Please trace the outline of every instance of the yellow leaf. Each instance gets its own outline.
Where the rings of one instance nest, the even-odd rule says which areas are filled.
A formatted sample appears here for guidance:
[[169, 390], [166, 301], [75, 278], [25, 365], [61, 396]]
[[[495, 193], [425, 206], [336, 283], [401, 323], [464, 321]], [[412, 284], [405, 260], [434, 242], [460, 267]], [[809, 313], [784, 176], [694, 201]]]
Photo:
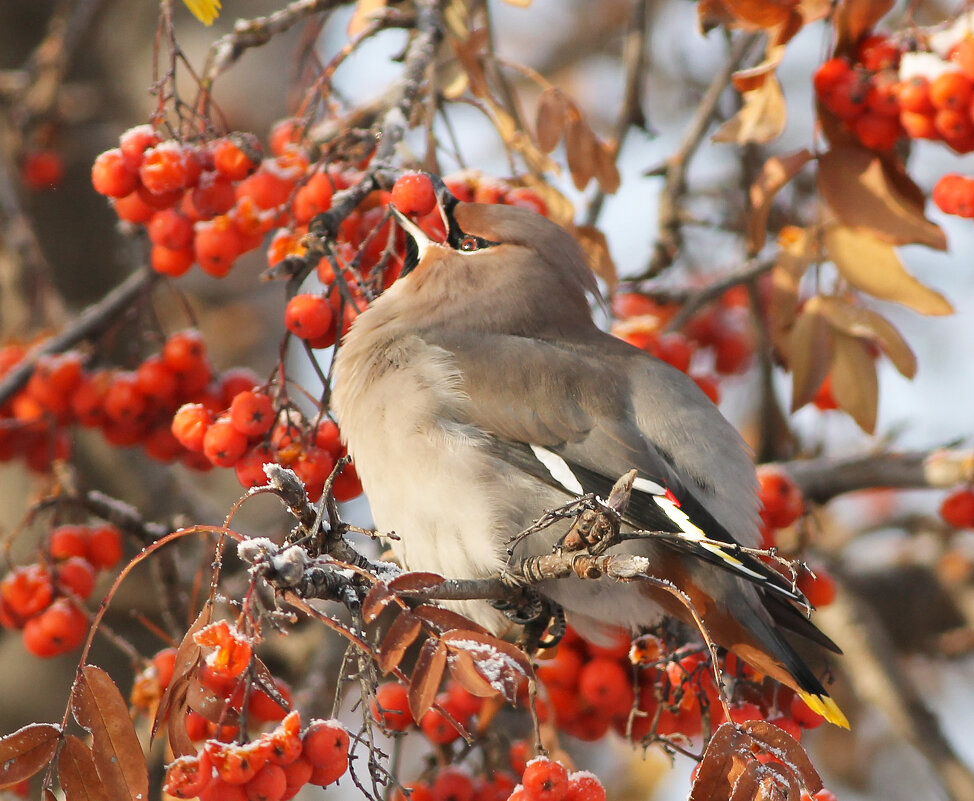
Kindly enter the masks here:
[[900, 303], [926, 315], [944, 315], [953, 313], [953, 307], [943, 296], [919, 282], [904, 269], [894, 248], [868, 232], [836, 224], [827, 227], [824, 236], [827, 253], [841, 274], [852, 286], [877, 298]]
[[844, 225], [868, 230], [884, 241], [896, 245], [920, 243], [939, 250], [946, 250], [946, 237], [940, 228], [924, 216], [922, 197], [907, 176], [888, 167], [872, 152], [856, 145], [843, 145], [834, 147], [819, 158], [818, 183], [820, 193]]
[[793, 393], [792, 402], [792, 411], [796, 410], [813, 399], [829, 371], [829, 365], [832, 355], [833, 332], [820, 310], [820, 298], [814, 296], [806, 304], [791, 330], [788, 340], [787, 360], [792, 372]]
[[864, 343], [857, 338], [839, 333], [834, 333], [834, 352], [831, 368], [832, 393], [838, 406], [848, 413], [862, 429], [871, 434], [875, 429], [878, 399], [878, 382], [875, 363], [873, 357]]
[[358, 0], [347, 28], [347, 37], [354, 38], [364, 31], [372, 21], [375, 14], [386, 6], [386, 0]]
[[851, 303], [845, 299], [837, 297], [822, 297], [820, 307], [823, 314], [834, 329], [848, 335], [876, 343], [886, 354], [900, 373], [907, 378], [913, 378], [916, 372], [916, 358], [912, 350], [893, 325], [883, 317], [874, 311]]
[[787, 110], [783, 93], [776, 77], [767, 74], [757, 87], [743, 93], [743, 105], [736, 115], [722, 125], [712, 137], [715, 142], [731, 142], [739, 144], [765, 144], [777, 138], [784, 129], [787, 119]]
[[184, 0], [185, 4], [194, 15], [202, 22], [209, 27], [218, 16], [221, 8], [221, 4], [220, 0]]
[[747, 239], [749, 251], [755, 253], [761, 250], [766, 240], [768, 219], [775, 196], [802, 168], [813, 156], [806, 148], [796, 152], [782, 156], [772, 156], [763, 165], [760, 173], [749, 189], [750, 209], [747, 222]]

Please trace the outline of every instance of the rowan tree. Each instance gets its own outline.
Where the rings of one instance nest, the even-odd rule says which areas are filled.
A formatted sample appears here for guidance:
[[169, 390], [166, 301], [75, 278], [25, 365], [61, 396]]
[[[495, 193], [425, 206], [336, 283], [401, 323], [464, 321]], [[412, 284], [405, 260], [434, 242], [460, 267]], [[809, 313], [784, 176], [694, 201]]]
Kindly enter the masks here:
[[[955, 312], [929, 265], [967, 265], [945, 234], [947, 216], [974, 218], [974, 178], [962, 156], [974, 150], [974, 19], [966, 9], [871, 0], [706, 0], [681, 4], [626, 0], [564, 4], [467, 0], [298, 0], [250, 5], [203, 0], [141, 4], [64, 0], [3, 24], [6, 52], [0, 79], [0, 485], [4, 499], [0, 624], [4, 630], [0, 793], [2, 797], [285, 799], [337, 784], [346, 797], [448, 801], [591, 801], [652, 795], [634, 783], [660, 753], [695, 767], [682, 786], [692, 801], [829, 800], [817, 764], [840, 784], [866, 784], [876, 725], [922, 754], [940, 791], [954, 799], [974, 798], [974, 777], [931, 708], [932, 690], [903, 668], [908, 653], [940, 663], [970, 652], [974, 454], [958, 447], [968, 428], [919, 450], [902, 450], [892, 425], [878, 416], [879, 398], [919, 368], [899, 321], [933, 339], [935, 318]], [[689, 374], [744, 431], [759, 462], [764, 543], [753, 553], [784, 573], [818, 611], [813, 620], [846, 651], [830, 664], [852, 732], [830, 731], [800, 697], [712, 644], [708, 632], [672, 623], [593, 645], [546, 606], [517, 641], [500, 639], [457, 612], [449, 601], [487, 598], [517, 608], [520, 591], [502, 580], [472, 581], [404, 570], [383, 556], [391, 533], [367, 529], [359, 482], [329, 408], [332, 356], [358, 315], [400, 276], [405, 244], [390, 202], [433, 237], [444, 236], [431, 175], [462, 200], [525, 206], [565, 226], [581, 243], [610, 302], [603, 315], [614, 334]], [[571, 568], [593, 581], [648, 580], [576, 544], [535, 564], [510, 566], [526, 586]], [[621, 491], [538, 512], [538, 526], [593, 513], [612, 520], [628, 501]], [[950, 341], [943, 357], [963, 371], [964, 344]]]

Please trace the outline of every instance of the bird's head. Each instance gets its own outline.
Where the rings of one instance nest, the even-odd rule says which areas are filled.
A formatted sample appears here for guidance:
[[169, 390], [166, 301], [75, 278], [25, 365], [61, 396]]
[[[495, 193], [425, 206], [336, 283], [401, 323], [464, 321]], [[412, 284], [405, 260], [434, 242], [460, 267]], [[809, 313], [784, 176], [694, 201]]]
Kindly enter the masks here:
[[590, 321], [589, 295], [598, 295], [597, 285], [580, 246], [568, 231], [536, 212], [523, 207], [462, 202], [453, 196], [439, 178], [433, 178], [438, 207], [447, 233], [444, 242], [433, 241], [416, 223], [394, 208], [397, 218], [407, 234], [407, 252], [401, 279], [396, 282], [396, 294], [408, 300], [414, 314], [421, 315], [433, 325], [448, 323], [447, 316], [463, 316], [464, 327], [531, 335], [553, 333], [571, 324], [576, 326], [579, 314]]

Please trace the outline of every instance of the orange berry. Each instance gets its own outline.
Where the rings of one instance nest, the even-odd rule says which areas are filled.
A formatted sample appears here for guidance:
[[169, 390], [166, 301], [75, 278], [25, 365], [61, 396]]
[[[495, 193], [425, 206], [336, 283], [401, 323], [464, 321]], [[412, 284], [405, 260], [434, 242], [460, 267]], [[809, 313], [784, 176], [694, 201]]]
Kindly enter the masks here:
[[974, 132], [974, 123], [971, 119], [966, 109], [962, 110], [950, 108], [944, 108], [937, 111], [934, 117], [934, 125], [939, 134], [947, 141], [963, 139]]
[[104, 398], [103, 404], [105, 412], [110, 420], [121, 423], [133, 423], [143, 416], [148, 406], [148, 400], [140, 390], [134, 373], [129, 371], [118, 371], [111, 379]]
[[81, 556], [72, 556], [56, 567], [54, 573], [55, 579], [58, 587], [68, 594], [72, 594], [83, 600], [88, 599], [95, 587], [95, 569], [87, 559]]
[[878, 74], [871, 79], [866, 101], [868, 109], [884, 116], [897, 117], [901, 111], [899, 96], [899, 82], [894, 74]]
[[897, 44], [884, 35], [880, 34], [871, 34], [865, 36], [859, 43], [857, 47], [857, 60], [868, 70], [874, 72], [897, 67], [899, 63], [901, 52]]
[[951, 61], [957, 64], [963, 74], [969, 79], [974, 81], [974, 38], [968, 37], [957, 44], [953, 49], [950, 55]]
[[421, 216], [430, 213], [436, 206], [436, 194], [429, 176], [423, 173], [413, 172], [401, 175], [396, 181], [392, 190], [392, 202], [401, 213], [409, 215]]
[[230, 419], [233, 426], [247, 437], [257, 437], [269, 431], [275, 420], [273, 405], [271, 399], [267, 394], [246, 390], [235, 395], [230, 405]]
[[137, 191], [133, 191], [124, 197], [113, 198], [112, 205], [119, 220], [136, 224], [143, 224], [149, 222], [157, 210], [145, 202]]
[[940, 508], [940, 515], [947, 524], [956, 528], [974, 528], [974, 490], [967, 488], [952, 491], [942, 502]]
[[439, 770], [431, 786], [431, 794], [434, 801], [474, 801], [474, 784], [472, 778], [468, 774], [458, 767], [450, 766]]
[[802, 727], [808, 729], [814, 729], [821, 725], [826, 720], [823, 716], [811, 710], [802, 698], [797, 694], [792, 696], [789, 706], [789, 715]]
[[582, 771], [572, 773], [569, 777], [567, 790], [563, 801], [606, 801], [606, 791], [597, 777], [591, 773]]
[[224, 680], [233, 679], [241, 675], [249, 665], [254, 651], [249, 638], [225, 620], [218, 620], [199, 630], [194, 636], [194, 641], [201, 646], [216, 648], [206, 656], [206, 665], [214, 675]]
[[351, 500], [362, 494], [363, 488], [361, 481], [355, 469], [353, 464], [347, 464], [339, 475], [337, 476], [333, 486], [333, 495], [337, 501], [342, 502]]
[[245, 785], [247, 801], [280, 801], [284, 795], [287, 788], [287, 779], [284, 769], [279, 765], [272, 763], [267, 763]]
[[961, 72], [945, 72], [936, 77], [930, 84], [929, 89], [930, 100], [936, 109], [949, 109], [966, 112], [969, 107], [974, 96], [974, 82]]
[[253, 134], [245, 132], [236, 132], [214, 142], [211, 146], [214, 168], [222, 175], [232, 181], [240, 181], [252, 173], [260, 163], [262, 158], [261, 148], [258, 140]]
[[300, 224], [306, 224], [315, 216], [326, 211], [330, 208], [334, 189], [331, 177], [324, 170], [317, 170], [311, 177], [296, 193], [292, 206], [292, 213], [296, 222]]
[[20, 176], [23, 183], [27, 188], [36, 191], [51, 189], [59, 185], [63, 179], [64, 169], [63, 160], [59, 154], [51, 150], [36, 150], [25, 154], [20, 165]]
[[191, 183], [192, 168], [188, 150], [178, 142], [166, 141], [158, 144], [146, 151], [143, 155], [138, 174], [142, 184], [148, 191], [156, 195], [164, 195], [184, 188]]
[[541, 661], [536, 671], [539, 679], [548, 687], [557, 687], [567, 689], [573, 689], [577, 686], [583, 663], [582, 657], [576, 649], [567, 647], [562, 643], [553, 659]]
[[74, 649], [81, 644], [87, 632], [88, 620], [83, 611], [69, 598], [59, 598], [39, 614], [29, 619], [25, 626], [23, 634], [25, 648], [36, 656], [44, 658], [58, 655]]
[[239, 431], [228, 418], [220, 418], [208, 427], [203, 438], [203, 453], [215, 466], [226, 467], [233, 467], [247, 449], [247, 436]]
[[807, 571], [803, 571], [798, 577], [797, 582], [798, 589], [802, 592], [813, 607], [823, 607], [829, 604], [834, 600], [837, 590], [836, 581], [824, 568], [816, 568], [815, 575]]
[[207, 755], [212, 765], [215, 776], [226, 783], [234, 785], [242, 785], [248, 782], [256, 773], [259, 768], [254, 762], [252, 753], [244, 746], [234, 743], [225, 743], [208, 739], [204, 746], [204, 751]]
[[379, 686], [376, 690], [376, 696], [371, 708], [373, 718], [385, 728], [391, 731], [404, 731], [412, 725], [412, 719], [409, 709], [407, 687], [397, 682], [389, 682]]
[[530, 761], [527, 765], [522, 776], [522, 784], [529, 795], [535, 801], [563, 801], [568, 791], [569, 785], [568, 772], [564, 766], [545, 757], [539, 757]]
[[291, 298], [286, 307], [284, 319], [285, 327], [294, 334], [304, 339], [315, 339], [329, 332], [332, 325], [332, 309], [328, 301], [320, 295], [300, 294]]
[[589, 704], [609, 716], [626, 713], [632, 705], [634, 693], [628, 670], [619, 662], [612, 659], [596, 658], [584, 665], [579, 675], [578, 690], [582, 698]]
[[428, 740], [433, 744], [444, 745], [451, 743], [458, 739], [460, 735], [455, 726], [437, 709], [429, 709], [420, 720], [420, 728]]
[[87, 541], [86, 557], [96, 568], [106, 570], [111, 569], [122, 559], [123, 551], [121, 533], [117, 527], [111, 524], [105, 523], [94, 528], [90, 531]]
[[222, 278], [228, 274], [234, 262], [243, 250], [243, 242], [239, 233], [228, 216], [222, 215], [209, 220], [196, 223], [193, 245], [196, 259], [203, 271], [214, 277]]
[[94, 162], [91, 173], [91, 178], [94, 189], [100, 194], [115, 198], [123, 198], [136, 190], [139, 184], [138, 174], [130, 169], [126, 164], [121, 151], [116, 148], [101, 153]]
[[174, 436], [186, 449], [195, 452], [202, 453], [205, 434], [212, 421], [212, 413], [201, 404], [185, 404], [178, 409], [173, 418], [171, 429]]
[[889, 116], [872, 110], [868, 110], [859, 116], [853, 124], [853, 129], [860, 142], [866, 147], [873, 150], [882, 151], [889, 150], [895, 146], [900, 134], [900, 128], [898, 116]]
[[306, 126], [305, 122], [298, 118], [287, 118], [279, 121], [272, 126], [269, 139], [271, 152], [277, 157], [286, 151], [289, 146], [299, 143], [304, 134]]
[[772, 466], [763, 466], [758, 469], [758, 477], [760, 486], [759, 493], [763, 506], [762, 517], [772, 528], [783, 528], [790, 525], [801, 516], [804, 509], [804, 500], [800, 490], [791, 478], [779, 468]]
[[51, 532], [48, 542], [48, 552], [53, 560], [61, 560], [73, 557], [84, 557], [86, 552], [87, 529], [78, 525], [63, 525], [56, 528]]
[[119, 143], [119, 148], [129, 169], [133, 171], [138, 171], [143, 159], [146, 150], [161, 142], [161, 138], [149, 124], [142, 124], [129, 129], [120, 136]]
[[48, 607], [53, 599], [53, 587], [50, 576], [43, 566], [36, 564], [14, 569], [0, 580], [0, 596], [14, 614], [24, 619], [30, 618]]
[[236, 198], [236, 191], [232, 181], [215, 172], [203, 172], [188, 199], [196, 220], [209, 220], [219, 215], [228, 213], [235, 206]]
[[900, 84], [898, 90], [898, 96], [901, 108], [906, 111], [918, 113], [932, 113], [935, 109], [930, 97], [930, 84], [927, 78], [920, 76], [913, 76]]
[[190, 799], [199, 797], [211, 782], [210, 761], [205, 751], [198, 755], [184, 756], [176, 759], [167, 766], [163, 789], [168, 795], [181, 799]]

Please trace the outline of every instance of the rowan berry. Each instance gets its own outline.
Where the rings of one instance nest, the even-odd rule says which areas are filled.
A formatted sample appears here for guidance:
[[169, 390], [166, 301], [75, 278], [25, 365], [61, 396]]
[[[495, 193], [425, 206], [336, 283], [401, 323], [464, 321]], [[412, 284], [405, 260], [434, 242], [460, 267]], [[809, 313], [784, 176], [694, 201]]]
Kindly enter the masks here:
[[305, 294], [299, 294], [291, 298], [286, 307], [284, 319], [285, 327], [295, 335], [304, 339], [315, 339], [327, 333], [332, 328], [332, 308], [326, 299], [319, 295]]
[[900, 83], [898, 90], [898, 97], [901, 108], [906, 111], [925, 114], [935, 112], [935, 107], [931, 100], [930, 93], [930, 81], [924, 76], [916, 75]]
[[568, 791], [569, 785], [568, 771], [564, 766], [545, 757], [539, 757], [530, 761], [527, 765], [522, 776], [522, 784], [532, 799], [536, 801], [563, 801]]
[[342, 502], [351, 500], [362, 494], [363, 488], [361, 481], [355, 469], [353, 464], [346, 464], [342, 471], [336, 478], [332, 488], [334, 497], [337, 501]]
[[764, 720], [765, 715], [761, 707], [752, 702], [744, 701], [738, 701], [730, 706], [730, 716], [732, 721], [737, 724], [742, 724], [749, 721]]
[[135, 224], [143, 224], [149, 222], [157, 210], [145, 202], [137, 191], [133, 191], [124, 197], [113, 198], [112, 207], [120, 220]]
[[597, 777], [592, 773], [585, 771], [577, 771], [570, 774], [568, 781], [568, 787], [563, 801], [606, 801], [606, 791]]
[[0, 596], [13, 614], [23, 619], [27, 619], [47, 608], [53, 599], [53, 587], [50, 576], [44, 566], [32, 564], [24, 567], [15, 568], [0, 580]]
[[596, 642], [585, 642], [590, 656], [618, 660], [622, 660], [627, 658], [631, 644], [631, 636], [628, 630], [613, 627], [607, 628], [600, 632], [600, 639]]
[[869, 110], [884, 116], [897, 117], [900, 113], [901, 109], [899, 97], [899, 83], [894, 74], [880, 74], [873, 77], [867, 95], [866, 103]]
[[280, 801], [283, 797], [287, 788], [287, 778], [283, 767], [273, 763], [267, 763], [246, 783], [245, 788], [248, 801]]
[[201, 404], [196, 403], [182, 405], [174, 415], [171, 428], [173, 434], [183, 447], [190, 451], [203, 453], [205, 435], [212, 422], [212, 416], [209, 410]]
[[834, 114], [844, 120], [852, 120], [865, 110], [869, 86], [868, 80], [851, 71], [847, 76], [834, 84], [824, 93], [820, 95], [823, 105]]
[[161, 142], [161, 137], [150, 125], [144, 124], [129, 129], [120, 136], [119, 147], [127, 167], [134, 172], [138, 170], [143, 160], [145, 151]]
[[268, 482], [262, 465], [275, 462], [273, 454], [265, 444], [261, 443], [248, 450], [237, 462], [234, 466], [236, 476], [240, 484], [246, 489], [263, 486]]
[[424, 173], [414, 172], [401, 175], [394, 184], [392, 191], [392, 202], [401, 213], [409, 215], [421, 216], [430, 213], [436, 206], [436, 193], [429, 176]]
[[819, 96], [823, 96], [830, 91], [837, 85], [848, 78], [852, 73], [851, 67], [845, 58], [832, 58], [819, 66], [813, 75], [813, 84], [816, 92]]
[[626, 713], [632, 705], [633, 691], [628, 671], [617, 660], [597, 658], [590, 661], [582, 667], [578, 680], [578, 691], [582, 698], [593, 707], [601, 710], [609, 716]]
[[164, 344], [162, 351], [163, 359], [170, 368], [179, 373], [195, 369], [206, 357], [206, 347], [202, 336], [199, 331], [189, 329], [172, 334]]
[[504, 203], [508, 205], [517, 206], [529, 209], [543, 216], [547, 216], [548, 210], [546, 203], [538, 195], [534, 190], [526, 187], [517, 187], [510, 190], [504, 198]]
[[160, 210], [175, 207], [182, 199], [184, 195], [184, 190], [180, 188], [175, 189], [168, 192], [158, 193], [152, 192], [142, 184], [139, 184], [136, 191], [143, 203], [156, 210]]
[[286, 704], [283, 706], [262, 688], [258, 688], [249, 696], [247, 711], [248, 717], [257, 722], [277, 722], [283, 720], [291, 707], [292, 701], [290, 686], [282, 679], [275, 679], [274, 683], [278, 693]]
[[336, 423], [329, 418], [324, 418], [318, 424], [314, 433], [314, 445], [325, 450], [336, 459], [344, 454], [344, 448], [341, 443], [341, 436], [340, 431]]
[[240, 181], [252, 173], [260, 165], [262, 154], [260, 143], [253, 134], [245, 132], [235, 132], [211, 144], [211, 151], [215, 170], [230, 181]]
[[929, 87], [930, 100], [936, 109], [949, 109], [966, 112], [974, 98], [974, 84], [966, 75], [958, 71], [945, 72], [934, 78]]
[[798, 694], [792, 696], [789, 705], [789, 715], [802, 727], [808, 729], [812, 729], [816, 728], [824, 723], [825, 719], [822, 715], [812, 710]]
[[779, 715], [768, 719], [769, 723], [784, 731], [796, 740], [800, 740], [802, 735], [802, 730], [796, 721], [789, 717]]
[[883, 151], [889, 150], [894, 147], [900, 135], [900, 128], [898, 116], [890, 116], [871, 110], [867, 110], [857, 118], [853, 124], [853, 130], [857, 137], [864, 146], [872, 150]]
[[687, 372], [694, 352], [694, 346], [683, 335], [676, 333], [670, 333], [654, 338], [647, 351], [657, 358], [671, 365], [682, 372]]
[[37, 150], [24, 154], [20, 166], [20, 176], [23, 183], [27, 188], [36, 191], [51, 189], [56, 187], [61, 183], [64, 173], [63, 160], [59, 154], [51, 150]]
[[119, 371], [112, 376], [103, 401], [104, 412], [111, 420], [122, 423], [131, 423], [141, 418], [148, 408], [148, 400], [139, 389], [135, 374], [128, 371]]
[[247, 801], [247, 796], [244, 784], [236, 784], [225, 781], [218, 777], [214, 777], [201, 794], [200, 801]]
[[211, 775], [209, 758], [205, 751], [197, 755], [189, 755], [177, 758], [167, 766], [163, 789], [168, 795], [181, 799], [190, 799], [199, 797], [211, 782]]
[[114, 568], [121, 558], [123, 553], [121, 533], [116, 526], [106, 523], [90, 529], [86, 545], [86, 557], [96, 568], [106, 570]]
[[95, 568], [84, 556], [71, 556], [55, 567], [54, 572], [56, 584], [64, 592], [75, 595], [82, 600], [87, 599], [94, 590], [95, 582]]
[[145, 151], [138, 172], [142, 184], [151, 194], [164, 195], [184, 188], [193, 182], [194, 165], [187, 149], [176, 141], [166, 141], [158, 144]]
[[954, 141], [960, 142], [974, 133], [974, 123], [966, 110], [959, 110], [952, 108], [944, 108], [937, 111], [934, 117], [934, 126], [943, 139], [953, 146]]
[[453, 742], [459, 738], [460, 734], [456, 727], [438, 709], [429, 709], [420, 720], [419, 725], [423, 733], [430, 742], [437, 745], [445, 745]]
[[723, 330], [717, 338], [713, 345], [715, 354], [714, 370], [721, 375], [731, 375], [743, 373], [751, 363], [754, 350], [752, 338], [746, 330]]
[[962, 488], [954, 491], [947, 496], [941, 504], [939, 512], [944, 521], [949, 525], [958, 528], [974, 528], [974, 491], [970, 488]]
[[92, 185], [97, 193], [114, 198], [123, 198], [136, 190], [139, 184], [138, 174], [130, 169], [126, 164], [122, 153], [119, 149], [115, 148], [101, 153], [94, 162], [91, 173]]
[[313, 766], [313, 771], [308, 783], [323, 787], [331, 784], [336, 781], [348, 771], [348, 765], [349, 759], [347, 754], [344, 754], [327, 763]]
[[439, 770], [431, 786], [432, 801], [474, 801], [474, 794], [475, 790], [473, 780], [469, 774], [459, 768], [450, 766]]
[[175, 372], [164, 360], [161, 355], [153, 355], [144, 360], [135, 370], [135, 379], [137, 388], [144, 396], [160, 407], [170, 407], [176, 399], [178, 388], [178, 378]]
[[707, 374], [696, 374], [690, 376], [696, 384], [714, 404], [718, 404], [720, 400], [720, 396], [719, 381], [715, 376]]
[[300, 143], [305, 131], [306, 123], [298, 118], [288, 118], [279, 121], [272, 126], [269, 137], [270, 151], [276, 156], [282, 155], [290, 146]]
[[240, 676], [249, 666], [253, 653], [253, 649], [249, 638], [225, 620], [219, 620], [200, 629], [194, 636], [194, 640], [198, 645], [216, 648], [206, 656], [206, 665], [215, 676], [225, 680]]
[[53, 560], [63, 560], [72, 557], [84, 557], [86, 552], [87, 529], [81, 526], [68, 524], [57, 527], [51, 532], [48, 542], [48, 552]]
[[791, 478], [778, 467], [766, 466], [758, 469], [758, 476], [760, 487], [759, 494], [763, 504], [762, 519], [774, 528], [783, 528], [790, 525], [801, 516], [804, 509], [804, 500], [800, 490]]
[[275, 418], [272, 400], [267, 394], [247, 390], [238, 393], [234, 396], [229, 408], [231, 424], [241, 433], [248, 437], [257, 437], [269, 431], [273, 425]]
[[151, 658], [152, 666], [155, 671], [156, 679], [161, 689], [167, 688], [171, 682], [174, 672], [177, 653], [177, 649], [173, 647], [169, 647], [159, 651]]
[[286, 784], [286, 789], [282, 799], [288, 799], [296, 795], [298, 791], [308, 783], [313, 773], [314, 769], [310, 762], [306, 758], [299, 756], [282, 766], [285, 772]]
[[422, 781], [417, 781], [402, 785], [401, 789], [397, 790], [393, 797], [394, 801], [435, 801], [429, 784]]
[[250, 198], [259, 209], [268, 210], [283, 206], [289, 199], [295, 185], [295, 181], [282, 175], [273, 162], [265, 161], [253, 174], [239, 182], [236, 187], [236, 196], [238, 201], [244, 198]]
[[196, 222], [193, 244], [196, 260], [203, 271], [214, 277], [222, 278], [228, 274], [235, 261], [243, 252], [243, 241], [232, 221], [227, 215], [219, 215], [208, 221]]
[[829, 604], [834, 600], [837, 590], [836, 583], [833, 577], [823, 568], [816, 568], [814, 576], [810, 571], [801, 571], [796, 582], [799, 589], [813, 607], [823, 607]]
[[468, 721], [482, 710], [484, 699], [473, 694], [457, 681], [452, 680], [447, 683], [444, 708], [460, 721]]
[[868, 71], [874, 72], [897, 67], [899, 63], [901, 52], [897, 44], [886, 36], [881, 34], [871, 34], [864, 37], [857, 46], [857, 61], [863, 65]]
[[69, 598], [59, 598], [38, 614], [27, 620], [23, 633], [23, 640], [26, 649], [36, 656], [46, 658], [65, 653], [81, 644], [87, 631], [87, 618], [83, 611]]
[[330, 208], [334, 190], [331, 178], [324, 170], [317, 170], [304, 185], [297, 190], [292, 205], [292, 214], [297, 223], [303, 225], [307, 223], [315, 216], [326, 211]]
[[253, 761], [253, 754], [243, 746], [235, 743], [225, 743], [210, 739], [205, 742], [204, 749], [212, 765], [215, 776], [228, 784], [237, 785], [243, 785], [253, 778], [259, 768]]

